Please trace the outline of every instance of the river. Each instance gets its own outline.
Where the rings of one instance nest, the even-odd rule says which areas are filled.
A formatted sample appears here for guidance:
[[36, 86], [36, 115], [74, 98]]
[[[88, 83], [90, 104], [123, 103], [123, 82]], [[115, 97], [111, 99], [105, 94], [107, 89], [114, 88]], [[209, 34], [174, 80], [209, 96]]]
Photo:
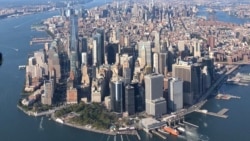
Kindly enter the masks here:
[[[33, 140], [40, 141], [53, 141], [57, 140], [62, 141], [102, 141], [112, 140], [122, 141], [121, 136], [111, 137], [104, 135], [85, 131], [65, 126], [52, 121], [47, 118], [33, 117], [28, 116], [16, 108], [16, 104], [21, 96], [25, 77], [25, 71], [21, 70], [18, 70], [18, 65], [26, 64], [28, 55], [44, 46], [40, 45], [30, 47], [29, 42], [33, 36], [43, 36], [47, 34], [30, 30], [31, 25], [49, 17], [59, 14], [57, 11], [52, 12], [47, 12], [34, 15], [28, 15], [15, 18], [11, 18], [0, 20], [0, 50], [4, 56], [4, 60], [3, 64], [0, 68], [0, 127], [0, 140], [5, 141], [12, 141], [25, 140], [29, 141]], [[228, 108], [230, 112], [226, 113], [230, 117], [227, 119], [222, 119], [215, 117], [208, 116], [196, 113], [191, 114], [187, 116], [187, 121], [200, 126], [198, 129], [190, 128], [187, 136], [182, 136], [179, 138], [168, 136], [169, 141], [185, 140], [196, 141], [201, 135], [204, 140], [221, 141], [221, 140], [232, 141], [238, 140], [242, 141], [246, 141], [250, 140], [250, 124], [247, 119], [250, 119], [250, 112], [247, 108], [249, 104], [250, 98], [249, 90], [250, 86], [231, 86], [223, 85], [224, 92], [241, 96], [241, 99], [234, 99], [227, 101], [219, 101], [212, 98], [202, 107], [212, 112], [216, 112], [223, 108]], [[139, 132], [143, 141], [159, 141], [163, 140], [158, 137], [149, 138], [144, 132]], [[95, 1], [85, 5], [87, 8], [102, 4], [105, 1], [99, 0], [95, 0]], [[123, 140], [135, 141], [138, 139], [134, 136], [123, 136]], [[250, 66], [240, 68], [250, 72]]]

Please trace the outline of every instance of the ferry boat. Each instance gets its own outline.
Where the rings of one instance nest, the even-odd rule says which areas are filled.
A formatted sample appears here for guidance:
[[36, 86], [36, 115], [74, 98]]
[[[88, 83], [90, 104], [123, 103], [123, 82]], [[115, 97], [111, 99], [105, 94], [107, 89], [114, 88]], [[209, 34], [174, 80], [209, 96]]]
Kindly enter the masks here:
[[173, 135], [178, 136], [179, 134], [179, 132], [177, 130], [167, 126], [166, 126], [162, 129], [165, 129], [163, 130]]

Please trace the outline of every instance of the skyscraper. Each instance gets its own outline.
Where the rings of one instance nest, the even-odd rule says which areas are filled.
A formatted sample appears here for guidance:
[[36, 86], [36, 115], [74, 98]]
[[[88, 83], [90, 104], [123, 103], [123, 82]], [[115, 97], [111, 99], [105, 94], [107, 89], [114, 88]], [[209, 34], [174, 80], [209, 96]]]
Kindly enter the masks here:
[[158, 56], [159, 60], [159, 64], [158, 62], [159, 66], [158, 64], [159, 68], [159, 73], [165, 75], [164, 71], [165, 73], [165, 67], [167, 67], [167, 62], [168, 64], [167, 60], [168, 62], [167, 57], [168, 57], [167, 52], [161, 52], [163, 53], [159, 53], [159, 58]]
[[159, 73], [159, 60], [158, 53], [154, 53], [153, 58], [153, 65], [154, 71], [155, 73]]
[[145, 81], [145, 92], [146, 112], [147, 114], [159, 117], [163, 114], [167, 112], [166, 108], [167, 108], [165, 99], [163, 97], [163, 75], [159, 74], [149, 74], [144, 77]]
[[183, 81], [181, 79], [175, 78], [171, 78], [169, 81], [169, 87], [168, 91], [169, 97], [167, 104], [168, 102], [168, 109], [169, 109], [173, 112], [174, 112], [183, 108]]
[[138, 49], [139, 57], [142, 57], [143, 51], [144, 49], [142, 48], [145, 48], [146, 54], [146, 62], [147, 66], [152, 67], [152, 57], [151, 42], [149, 41], [140, 41], [138, 44]]
[[110, 84], [110, 88], [111, 104], [111, 110], [115, 111], [113, 112], [122, 113], [124, 111], [123, 106], [124, 99], [123, 98], [124, 94], [123, 96], [123, 82], [120, 80], [116, 81], [111, 81]]
[[183, 80], [183, 94], [184, 104], [189, 105], [191, 105], [195, 103], [197, 99], [201, 96], [202, 92], [202, 77], [201, 68], [200, 64], [189, 64], [188, 62], [180, 61], [173, 65], [173, 67], [172, 76]]
[[131, 115], [135, 114], [135, 94], [134, 87], [130, 85], [127, 85], [125, 88], [125, 108], [129, 115]]
[[54, 93], [54, 81], [55, 80], [52, 79], [44, 81], [44, 94], [42, 94], [41, 99], [41, 103], [44, 104], [48, 105], [52, 105], [53, 101], [52, 101]]

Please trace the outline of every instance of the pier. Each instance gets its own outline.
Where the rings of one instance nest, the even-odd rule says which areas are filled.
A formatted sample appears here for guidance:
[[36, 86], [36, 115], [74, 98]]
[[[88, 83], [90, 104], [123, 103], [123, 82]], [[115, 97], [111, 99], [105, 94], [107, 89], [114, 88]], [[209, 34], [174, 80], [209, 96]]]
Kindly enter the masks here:
[[223, 109], [216, 113], [212, 112], [207, 112], [207, 110], [199, 110], [195, 111], [197, 112], [209, 115], [222, 118], [228, 118], [228, 115], [224, 115], [228, 110], [229, 112], [229, 109], [223, 108]]
[[152, 133], [162, 138], [162, 139], [166, 139], [166, 137], [155, 130], [152, 130]]
[[46, 38], [34, 38], [30, 41], [30, 45], [32, 45], [34, 43], [42, 43], [51, 42], [54, 40], [49, 37], [44, 37]]

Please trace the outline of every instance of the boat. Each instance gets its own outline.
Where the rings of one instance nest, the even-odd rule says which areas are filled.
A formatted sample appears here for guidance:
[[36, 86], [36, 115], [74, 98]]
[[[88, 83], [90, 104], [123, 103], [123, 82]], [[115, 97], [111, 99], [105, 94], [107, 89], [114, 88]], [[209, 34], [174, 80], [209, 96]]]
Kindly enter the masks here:
[[165, 129], [163, 130], [173, 135], [178, 136], [179, 134], [179, 132], [177, 130], [167, 126], [166, 126], [162, 129]]
[[56, 122], [63, 124], [64, 123], [62, 119], [58, 118], [57, 117]]
[[25, 69], [26, 67], [26, 65], [22, 65], [18, 66], [19, 70]]
[[241, 82], [249, 82], [250, 80], [250, 73], [238, 73], [237, 72], [236, 77], [240, 79]]
[[181, 127], [178, 127], [177, 130], [182, 133], [186, 132], [185, 131], [185, 128]]

